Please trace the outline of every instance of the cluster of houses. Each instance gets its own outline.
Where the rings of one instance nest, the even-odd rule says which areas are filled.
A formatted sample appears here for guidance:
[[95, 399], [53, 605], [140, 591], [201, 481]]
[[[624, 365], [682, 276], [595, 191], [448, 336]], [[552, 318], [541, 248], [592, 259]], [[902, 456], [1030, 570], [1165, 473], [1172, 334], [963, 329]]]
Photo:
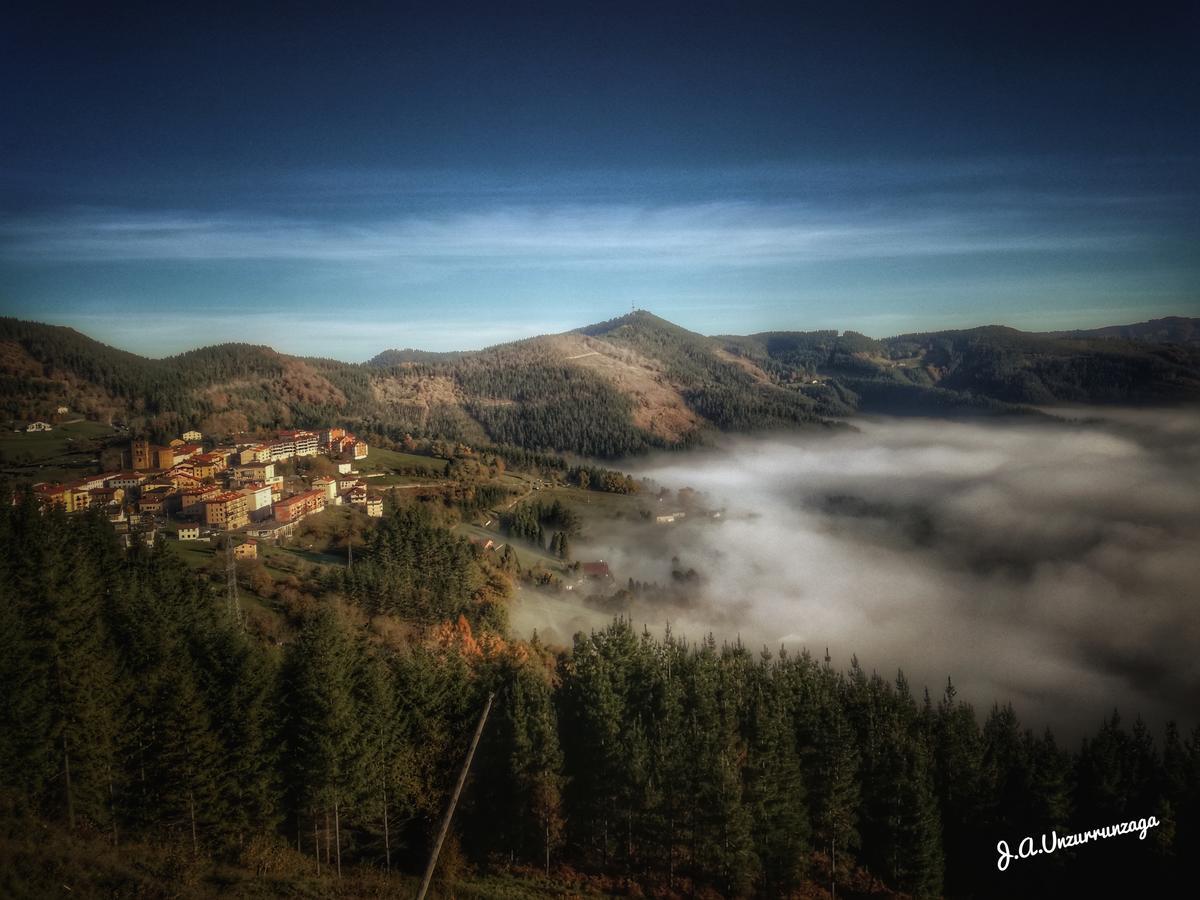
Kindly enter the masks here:
[[[69, 513], [97, 506], [104, 508], [118, 529], [128, 535], [131, 525], [162, 521], [177, 521], [180, 540], [199, 540], [207, 532], [240, 532], [247, 537], [275, 541], [292, 533], [302, 519], [331, 505], [349, 504], [363, 509], [370, 517], [382, 517], [382, 498], [368, 493], [365, 483], [352, 471], [354, 461], [367, 457], [368, 444], [338, 427], [318, 431], [281, 431], [271, 440], [237, 443], [205, 450], [201, 433], [190, 430], [163, 447], [141, 439], [130, 442], [131, 471], [102, 473], [64, 484], [41, 483], [32, 488], [43, 504], [61, 506]], [[321, 453], [331, 457], [336, 474], [312, 477], [302, 489], [288, 491], [283, 476], [275, 472], [276, 463], [292, 458], [315, 456]]]
[[228, 464], [271, 463], [323, 454], [347, 464], [367, 458], [369, 448], [367, 443], [341, 428], [330, 428], [319, 431], [289, 430], [279, 431], [273, 439], [218, 447], [205, 454], [200, 444], [202, 437], [199, 431], [188, 431], [165, 446], [152, 445], [146, 440], [134, 440], [131, 445], [131, 462], [134, 470], [168, 470], [183, 462], [190, 460], [196, 465], [224, 461]]
[[[22, 426], [14, 427], [14, 432], [26, 432], [30, 433], [45, 432], [53, 431], [53, 425], [49, 422], [39, 420], [30, 422]], [[69, 411], [68, 406], [58, 406], [56, 410], [56, 416], [66, 415]]]

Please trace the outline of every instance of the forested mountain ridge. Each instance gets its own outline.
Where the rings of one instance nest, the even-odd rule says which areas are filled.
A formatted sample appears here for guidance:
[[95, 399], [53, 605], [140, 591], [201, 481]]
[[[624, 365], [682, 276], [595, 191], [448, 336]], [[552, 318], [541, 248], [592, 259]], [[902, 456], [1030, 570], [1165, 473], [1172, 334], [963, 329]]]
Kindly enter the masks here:
[[[1200, 399], [1200, 348], [1181, 339], [1197, 319], [1176, 319], [1088, 332], [1062, 333], [1030, 333], [1000, 326], [904, 335], [877, 340], [852, 332], [771, 332], [742, 337], [721, 337], [726, 348], [761, 366], [778, 379], [818, 381], [855, 391], [859, 410], [876, 412], [1003, 411], [1007, 405], [1067, 403], [1166, 403]], [[1145, 335], [1145, 340], [1122, 336]]]
[[1200, 398], [1200, 353], [1194, 319], [1174, 319], [1086, 332], [1033, 334], [996, 326], [874, 339], [852, 332], [820, 331], [705, 337], [640, 310], [604, 323], [468, 352], [385, 351], [366, 364], [290, 356], [261, 345], [223, 344], [152, 360], [106, 346], [69, 328], [0, 318], [0, 380], [7, 417], [14, 422], [50, 418], [60, 405], [92, 418], [126, 422], [133, 430], [169, 436], [192, 426], [217, 436], [256, 428], [345, 424], [365, 433], [397, 438], [405, 434], [612, 457], [658, 448], [688, 446], [719, 430], [737, 432], [827, 424], [860, 411], [944, 415], [1012, 413], [1036, 403], [1178, 403]]
[[1175, 316], [1162, 318], [1128, 325], [1108, 326], [1094, 329], [1053, 332], [1054, 336], [1081, 338], [1110, 338], [1165, 343], [1177, 343], [1196, 344], [1200, 343], [1200, 319]]

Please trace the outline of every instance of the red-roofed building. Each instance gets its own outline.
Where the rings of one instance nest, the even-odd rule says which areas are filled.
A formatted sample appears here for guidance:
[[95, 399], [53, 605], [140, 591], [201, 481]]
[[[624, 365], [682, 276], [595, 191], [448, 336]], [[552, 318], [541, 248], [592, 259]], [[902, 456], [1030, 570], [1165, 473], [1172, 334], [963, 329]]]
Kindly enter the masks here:
[[139, 514], [167, 515], [177, 508], [180, 501], [180, 495], [173, 485], [167, 484], [153, 484], [143, 488], [138, 504]]
[[249, 540], [237, 545], [233, 549], [233, 554], [236, 559], [254, 559], [258, 557], [257, 548], [257, 543], [253, 540]]
[[245, 526], [249, 523], [246, 498], [240, 493], [231, 491], [218, 494], [204, 501], [206, 525], [223, 530], [231, 530]]
[[335, 441], [340, 440], [346, 433], [344, 428], [336, 427], [324, 429], [319, 433], [319, 442], [322, 447], [327, 448]]
[[275, 476], [274, 463], [269, 462], [249, 462], [236, 465], [231, 471], [231, 485], [235, 486], [252, 483], [269, 483]]
[[318, 436], [315, 432], [300, 430], [282, 431], [278, 434], [282, 440], [291, 442], [293, 446], [293, 453], [297, 456], [315, 456], [318, 449]]
[[607, 579], [612, 577], [608, 564], [603, 561], [597, 561], [593, 562], [583, 562], [580, 567], [582, 574], [588, 578], [601, 579]]
[[111, 488], [103, 488], [93, 489], [89, 491], [90, 499], [90, 505], [105, 507], [120, 507], [124, 499], [125, 492], [124, 489], [117, 487]]
[[45, 506], [65, 506], [65, 486], [60, 483], [39, 483], [32, 486], [33, 493], [40, 503]]
[[198, 517], [204, 515], [204, 502], [223, 493], [222, 489], [214, 485], [208, 485], [184, 489], [180, 494], [182, 504], [181, 515], [190, 517], [194, 516]]
[[239, 459], [240, 463], [245, 464], [253, 462], [272, 462], [271, 448], [266, 444], [257, 444], [248, 447], [242, 448], [239, 453]]
[[201, 480], [213, 479], [226, 468], [226, 459], [223, 455], [214, 453], [207, 453], [195, 456], [190, 460], [194, 476]]
[[105, 487], [119, 487], [127, 490], [139, 487], [149, 478], [145, 473], [140, 473], [135, 471], [116, 473], [105, 480]]
[[310, 514], [322, 511], [325, 506], [325, 492], [318, 490], [310, 490], [279, 501], [274, 504], [274, 518], [284, 523], [298, 520]]

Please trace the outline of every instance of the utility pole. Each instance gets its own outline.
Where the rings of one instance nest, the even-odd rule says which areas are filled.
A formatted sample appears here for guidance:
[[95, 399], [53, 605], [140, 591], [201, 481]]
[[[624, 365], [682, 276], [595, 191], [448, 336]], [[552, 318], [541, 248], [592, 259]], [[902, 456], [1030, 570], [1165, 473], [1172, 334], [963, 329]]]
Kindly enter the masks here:
[[380, 729], [381, 744], [382, 778], [383, 825], [385, 852], [387, 870], [390, 874], [391, 864], [390, 841], [388, 817], [387, 786], [387, 764], [386, 743], [384, 739], [383, 726], [381, 722]]
[[444, 839], [447, 832], [487, 718], [495, 695], [490, 692], [473, 737], [468, 753], [441, 823], [423, 878], [416, 900], [424, 900], [430, 884]]
[[244, 630], [244, 624], [238, 591], [236, 567], [233, 549], [232, 536], [227, 534], [226, 539], [227, 608], [227, 612], [231, 620], [239, 630]]

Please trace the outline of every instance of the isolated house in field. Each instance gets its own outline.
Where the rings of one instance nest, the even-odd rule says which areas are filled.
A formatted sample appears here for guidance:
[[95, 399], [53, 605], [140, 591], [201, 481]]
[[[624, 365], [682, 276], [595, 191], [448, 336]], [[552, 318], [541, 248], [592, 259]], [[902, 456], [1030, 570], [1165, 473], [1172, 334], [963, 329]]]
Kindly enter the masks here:
[[48, 423], [40, 421], [30, 423], [26, 427], [26, 432], [48, 432], [52, 430], [52, 426]]
[[593, 579], [611, 579], [612, 577], [608, 564], [604, 561], [582, 562], [579, 569], [585, 577]]
[[233, 554], [236, 559], [257, 559], [257, 543], [251, 539], [247, 541], [237, 545], [233, 549]]
[[192, 541], [200, 539], [200, 527], [197, 525], [193, 526], [184, 526], [179, 528], [177, 536], [179, 541]]

